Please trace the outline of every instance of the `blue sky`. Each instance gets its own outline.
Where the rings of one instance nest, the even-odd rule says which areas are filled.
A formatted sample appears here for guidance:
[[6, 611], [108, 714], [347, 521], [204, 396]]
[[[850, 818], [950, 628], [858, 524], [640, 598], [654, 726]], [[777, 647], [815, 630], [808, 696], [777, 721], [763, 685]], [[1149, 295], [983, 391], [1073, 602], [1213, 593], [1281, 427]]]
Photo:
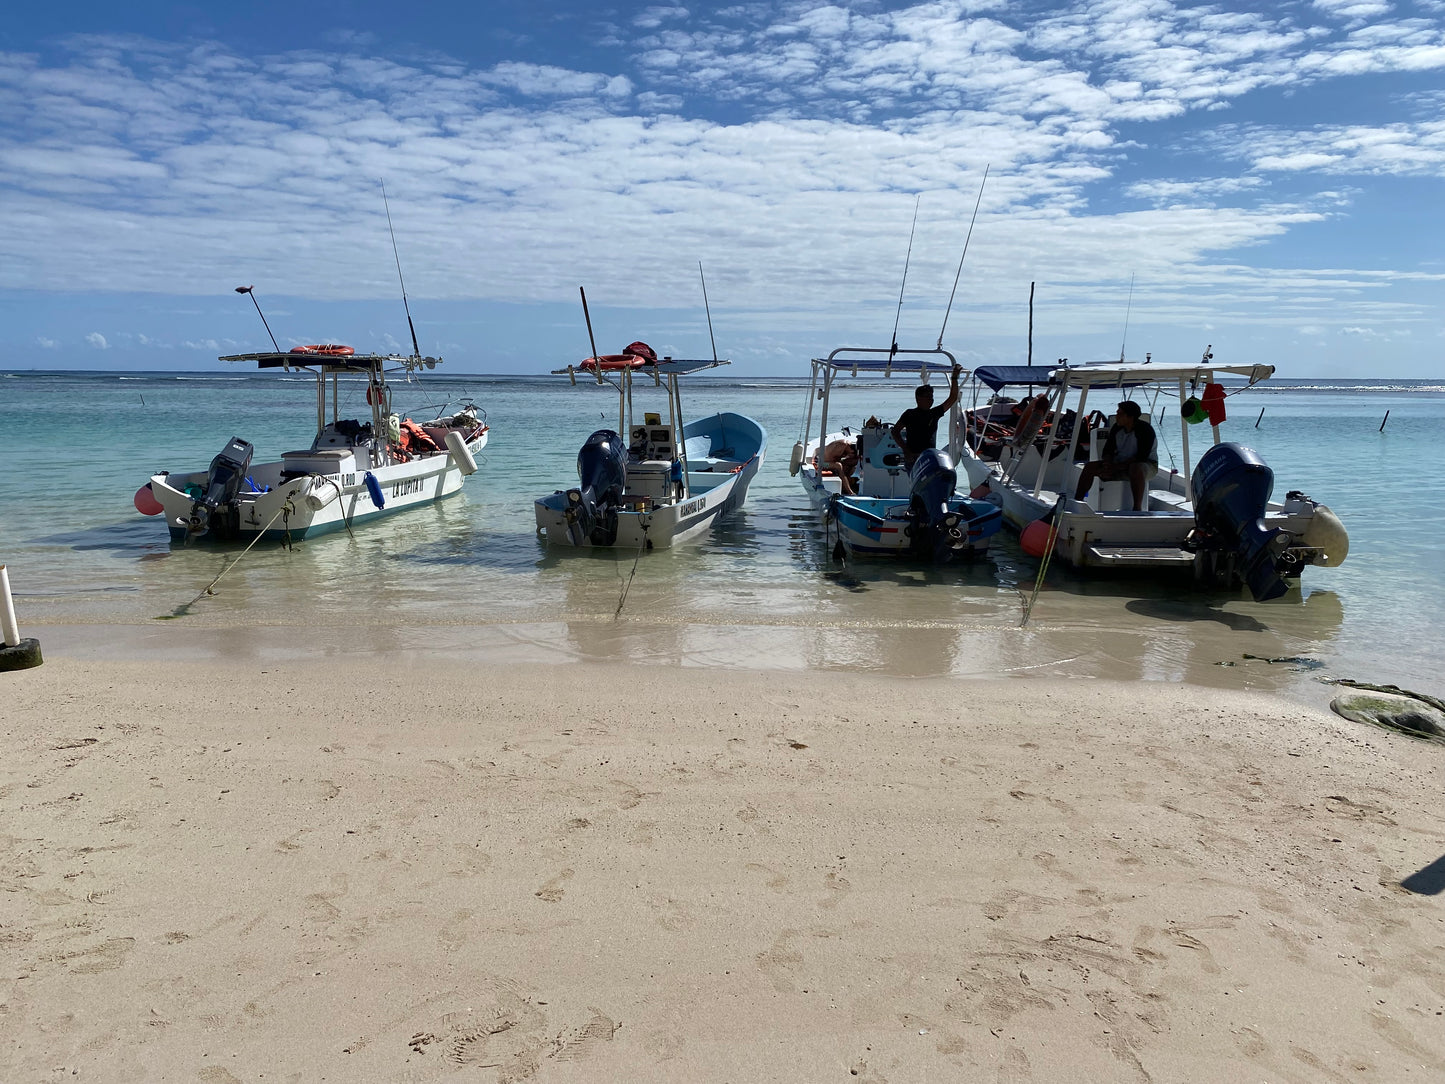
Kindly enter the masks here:
[[215, 355], [268, 345], [254, 308], [233, 287], [250, 284], [282, 346], [332, 340], [372, 349], [410, 349], [380, 189], [384, 180], [421, 347], [463, 372], [541, 372], [588, 353], [577, 288], [586, 287], [602, 353], [641, 337], [676, 357], [711, 353], [697, 265], [704, 265], [718, 349], [744, 374], [804, 375], [807, 359], [840, 345], [886, 346], [894, 326], [915, 204], [918, 217], [900, 319], [903, 346], [935, 343], [986, 168], [989, 172], [943, 343], [968, 364], [1026, 359], [1030, 284], [1035, 284], [1033, 359], [1194, 361], [1211, 344], [1218, 361], [1275, 363], [1281, 376], [1440, 377], [1445, 368], [1445, 0], [1307, 0], [1189, 5], [1165, 0], [709, 5], [262, 3], [15, 5], [0, 25], [0, 338], [7, 368], [216, 368]]

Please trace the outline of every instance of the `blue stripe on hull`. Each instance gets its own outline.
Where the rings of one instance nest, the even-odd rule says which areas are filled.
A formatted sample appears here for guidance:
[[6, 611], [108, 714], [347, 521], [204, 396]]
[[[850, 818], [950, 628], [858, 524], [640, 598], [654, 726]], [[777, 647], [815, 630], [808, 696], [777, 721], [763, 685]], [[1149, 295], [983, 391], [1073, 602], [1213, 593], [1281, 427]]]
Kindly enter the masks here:
[[[275, 528], [262, 532], [262, 538], [272, 541], [284, 541], [288, 536], [292, 542], [319, 537], [346, 529], [348, 521], [338, 519], [322, 524], [313, 524], [303, 528], [293, 528], [289, 530]], [[451, 493], [444, 494], [427, 502], [416, 502], [399, 506], [377, 509], [354, 515], [349, 519], [349, 525], [354, 527], [407, 511], [415, 510], [439, 503], [462, 492], [461, 487]], [[254, 540], [256, 533], [243, 531], [235, 538], [219, 544], [226, 545]], [[172, 526], [170, 530], [171, 541], [184, 542], [188, 533], [183, 529]], [[195, 541], [212, 542], [207, 532], [195, 537]]]

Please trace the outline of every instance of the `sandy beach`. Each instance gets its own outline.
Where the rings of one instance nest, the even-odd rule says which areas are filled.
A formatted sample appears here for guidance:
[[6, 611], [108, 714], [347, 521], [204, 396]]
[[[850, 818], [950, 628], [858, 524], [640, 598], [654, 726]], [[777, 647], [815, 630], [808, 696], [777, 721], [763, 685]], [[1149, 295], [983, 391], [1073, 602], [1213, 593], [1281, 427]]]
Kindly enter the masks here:
[[411, 662], [393, 672], [376, 656], [257, 664], [56, 658], [37, 670], [0, 675], [0, 812], [0, 1078], [8, 1081], [861, 1080], [1433, 1080], [1445, 1073], [1445, 897], [1408, 893], [1398, 882], [1445, 854], [1444, 751], [1270, 696], [1180, 685], [1049, 680], [893, 680], [842, 674], [714, 672], [665, 667]]

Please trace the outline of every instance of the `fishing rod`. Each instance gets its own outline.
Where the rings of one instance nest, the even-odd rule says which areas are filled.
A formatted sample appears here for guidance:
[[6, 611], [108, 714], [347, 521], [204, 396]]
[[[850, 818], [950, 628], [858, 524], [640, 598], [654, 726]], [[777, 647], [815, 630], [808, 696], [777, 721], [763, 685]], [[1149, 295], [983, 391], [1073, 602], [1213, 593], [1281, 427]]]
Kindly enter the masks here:
[[1120, 364], [1125, 363], [1125, 346], [1127, 339], [1127, 333], [1132, 303], [1132, 296], [1135, 280], [1135, 275], [1131, 273], [1131, 279], [1127, 303], [1126, 304], [1126, 318], [1124, 324], [1124, 333], [1121, 345]]
[[395, 236], [394, 229], [389, 211], [389, 203], [385, 192], [384, 181], [381, 181], [381, 187], [388, 225], [403, 298], [404, 307], [413, 344], [414, 352], [413, 357], [421, 357], [414, 325], [409, 311], [409, 307]]
[[239, 286], [235, 288], [235, 292], [242, 294], [246, 294], [250, 296], [273, 344], [273, 347], [278, 354], [280, 351], [273, 334], [255, 298], [253, 286]]
[[584, 288], [579, 285], [579, 291], [591, 348], [592, 352], [591, 356], [594, 360], [598, 384], [603, 383], [602, 369], [598, 356], [595, 344], [595, 339], [591, 322]]
[[921, 202], [921, 193], [916, 197], [915, 208], [903, 274], [897, 311], [895, 319], [895, 326], [892, 336], [889, 357], [890, 363], [899, 350], [897, 339], [898, 330], [909, 264], [911, 260], [911, 250], [913, 242], [919, 206]]
[[937, 343], [936, 348], [941, 350], [945, 331], [967, 250], [976, 219], [990, 166], [986, 164], [985, 172], [982, 179], [978, 195], [958, 267]]
[[707, 318], [714, 362], [718, 361], [714, 334], [711, 321], [703, 269], [701, 261], [699, 261], [699, 271]]

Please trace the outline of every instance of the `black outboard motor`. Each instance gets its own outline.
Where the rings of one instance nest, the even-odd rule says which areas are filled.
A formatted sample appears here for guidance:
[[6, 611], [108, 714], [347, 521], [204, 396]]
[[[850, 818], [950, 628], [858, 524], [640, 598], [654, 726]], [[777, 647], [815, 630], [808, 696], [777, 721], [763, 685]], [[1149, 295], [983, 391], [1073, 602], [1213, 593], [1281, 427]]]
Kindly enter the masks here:
[[1263, 518], [1273, 485], [1273, 472], [1255, 451], [1235, 443], [1224, 443], [1211, 447], [1200, 459], [1191, 480], [1195, 509], [1196, 529], [1191, 535], [1192, 549], [1216, 549], [1237, 560], [1241, 577], [1259, 602], [1282, 596], [1289, 588], [1276, 565], [1290, 543], [1289, 532], [1264, 526]]
[[567, 515], [569, 536], [574, 545], [582, 545], [585, 540], [599, 546], [610, 546], [615, 542], [618, 524], [617, 516], [626, 481], [626, 447], [617, 432], [604, 429], [591, 434], [580, 450], [577, 463], [580, 486], [567, 492]]
[[948, 502], [955, 492], [957, 476], [950, 457], [938, 449], [928, 449], [919, 454], [910, 470], [910, 538], [914, 552], [938, 563], [948, 560], [954, 550], [961, 548], [967, 543], [967, 528], [959, 514], [949, 510]]
[[232, 506], [248, 473], [254, 450], [253, 445], [234, 436], [224, 449], [213, 458], [208, 470], [204, 491], [191, 508], [190, 531], [195, 534], [209, 529], [219, 537], [234, 537], [239, 531], [239, 510]]

